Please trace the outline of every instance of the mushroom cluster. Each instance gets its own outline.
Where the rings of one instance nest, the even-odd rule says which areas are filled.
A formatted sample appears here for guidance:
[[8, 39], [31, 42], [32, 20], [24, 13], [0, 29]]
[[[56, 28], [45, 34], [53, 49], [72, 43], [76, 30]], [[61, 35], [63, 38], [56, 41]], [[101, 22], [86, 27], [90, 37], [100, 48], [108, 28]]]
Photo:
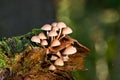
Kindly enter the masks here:
[[66, 65], [63, 63], [69, 60], [69, 55], [75, 54], [77, 51], [77, 49], [73, 46], [70, 44], [69, 44], [63, 49], [56, 52], [52, 52], [50, 49], [52, 46], [52, 48], [55, 47], [59, 47], [62, 43], [62, 41], [59, 41], [62, 39], [67, 35], [72, 33], [72, 29], [69, 27], [63, 22], [55, 22], [50, 25], [51, 24], [45, 24], [42, 28], [41, 26], [41, 30], [45, 31], [38, 34], [40, 35], [33, 36], [31, 39], [31, 41], [36, 43], [37, 44], [41, 45], [42, 47], [46, 49], [46, 54], [45, 54], [47, 58], [45, 59], [49, 60], [50, 64], [49, 68], [48, 69], [52, 71], [56, 70], [57, 65], [58, 66], [62, 66]]

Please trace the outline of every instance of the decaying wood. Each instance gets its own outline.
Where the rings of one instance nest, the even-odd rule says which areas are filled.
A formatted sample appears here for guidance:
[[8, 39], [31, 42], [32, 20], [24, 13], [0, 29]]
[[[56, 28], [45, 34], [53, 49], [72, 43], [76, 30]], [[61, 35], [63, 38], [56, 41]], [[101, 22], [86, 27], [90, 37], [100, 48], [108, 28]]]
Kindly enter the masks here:
[[6, 76], [5, 80], [74, 80], [72, 76], [70, 74], [71, 71], [76, 70], [82, 70], [84, 69], [85, 57], [86, 55], [89, 51], [89, 49], [82, 45], [77, 41], [68, 36], [67, 36], [62, 39], [61, 40], [62, 44], [58, 47], [52, 48], [50, 47], [51, 52], [58, 52], [60, 50], [64, 49], [67, 45], [71, 44], [77, 48], [77, 53], [73, 55], [71, 55], [69, 61], [65, 62], [65, 65], [61, 67], [56, 67], [58, 68], [54, 71], [49, 71], [48, 68], [50, 64], [50, 63], [45, 61], [45, 49], [43, 48], [33, 48], [33, 49], [29, 47], [27, 48], [31, 49], [27, 51], [27, 50], [17, 55], [16, 55], [14, 60], [15, 60], [14, 64], [10, 65], [8, 65], [9, 70], [10, 68], [10, 73]]

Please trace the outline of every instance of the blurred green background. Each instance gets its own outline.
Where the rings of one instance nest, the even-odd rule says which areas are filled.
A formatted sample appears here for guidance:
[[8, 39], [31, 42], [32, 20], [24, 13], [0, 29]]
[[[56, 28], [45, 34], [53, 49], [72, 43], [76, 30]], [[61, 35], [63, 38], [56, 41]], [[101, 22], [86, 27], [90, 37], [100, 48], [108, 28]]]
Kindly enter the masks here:
[[76, 39], [82, 44], [86, 46], [91, 50], [90, 54], [86, 57], [86, 65], [85, 63], [86, 70], [82, 71], [76, 71], [72, 72], [72, 76], [73, 75], [75, 80], [120, 80], [120, 29], [120, 0], [24, 0], [19, 1], [11, 0], [12, 1], [6, 0], [1, 0], [0, 3], [0, 12], [1, 10], [0, 17], [0, 35], [3, 36], [8, 36], [8, 37], [16, 35], [20, 35], [26, 33], [35, 27], [37, 28], [45, 24], [46, 23], [51, 23], [54, 21], [63, 21], [69, 26], [73, 29], [74, 33], [71, 36]]
[[74, 32], [71, 36], [78, 40], [83, 44], [90, 48], [91, 50], [91, 51], [88, 57], [87, 55], [86, 62], [86, 70], [84, 71], [75, 71], [71, 74], [73, 75], [75, 80], [120, 80], [120, 38], [120, 0], [73, 0], [56, 0], [57, 6], [56, 4], [57, 16], [57, 20], [66, 22], [74, 31]]

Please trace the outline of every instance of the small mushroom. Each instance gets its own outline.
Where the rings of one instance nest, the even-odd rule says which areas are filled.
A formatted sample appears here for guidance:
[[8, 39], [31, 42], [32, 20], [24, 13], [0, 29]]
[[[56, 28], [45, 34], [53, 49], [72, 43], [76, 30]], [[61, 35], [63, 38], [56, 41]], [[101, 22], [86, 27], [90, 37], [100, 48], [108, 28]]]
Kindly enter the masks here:
[[64, 28], [63, 28], [62, 32], [63, 36], [59, 39], [62, 39], [64, 37], [66, 37], [64, 36], [72, 33], [72, 29], [70, 27], [66, 27]]
[[63, 30], [61, 29], [66, 27], [66, 24], [63, 22], [58, 22], [57, 27], [60, 29], [59, 33], [57, 37], [57, 40], [60, 36], [62, 31]]
[[47, 36], [49, 32], [52, 28], [52, 26], [50, 24], [46, 24], [42, 27], [41, 28], [41, 29], [47, 31]]
[[54, 64], [57, 66], [64, 66], [64, 63], [62, 59], [60, 58], [56, 60]]
[[31, 39], [31, 41], [36, 43], [40, 43], [40, 40], [38, 36], [33, 36]]
[[43, 39], [41, 40], [46, 39], [47, 39], [47, 38], [43, 32], [38, 35], [40, 39]]
[[50, 59], [51, 60], [57, 60], [59, 58], [57, 56], [53, 55], [52, 55]]
[[77, 49], [76, 48], [72, 46], [70, 46], [66, 47], [66, 48], [62, 54], [67, 55], [71, 55], [76, 53], [77, 51]]
[[63, 61], [68, 61], [69, 59], [68, 55], [64, 56], [63, 57]]
[[42, 40], [41, 43], [42, 46], [47, 46], [48, 44], [47, 40]]
[[52, 63], [49, 67], [49, 70], [53, 71], [57, 69], [56, 68]]
[[61, 58], [61, 53], [58, 51], [56, 54], [57, 56]]
[[58, 39], [54, 39], [52, 43], [51, 42], [51, 47], [55, 47], [61, 45], [60, 41]]

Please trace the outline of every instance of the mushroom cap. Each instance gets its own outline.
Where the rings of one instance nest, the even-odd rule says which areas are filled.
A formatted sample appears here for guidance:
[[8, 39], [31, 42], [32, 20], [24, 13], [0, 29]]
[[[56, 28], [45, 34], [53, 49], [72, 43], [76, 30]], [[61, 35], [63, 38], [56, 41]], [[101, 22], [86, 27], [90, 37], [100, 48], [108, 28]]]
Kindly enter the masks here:
[[60, 41], [58, 39], [54, 39], [51, 45], [51, 47], [55, 47], [61, 45]]
[[53, 30], [49, 32], [48, 36], [53, 37], [53, 36], [57, 36], [58, 35], [56, 31], [54, 30]]
[[57, 26], [53, 26], [53, 30], [58, 31], [59, 29]]
[[47, 38], [44, 33], [41, 33], [38, 35], [40, 39], [47, 39]]
[[50, 31], [52, 27], [50, 24], [46, 24], [42, 27], [41, 28], [41, 29], [46, 31]]
[[63, 22], [58, 22], [57, 26], [60, 30], [61, 29], [66, 27], [66, 24]]
[[51, 25], [54, 27], [55, 26], [57, 26], [57, 22], [53, 22]]
[[41, 45], [45, 46], [49, 45], [48, 44], [47, 40], [42, 40], [41, 43]]
[[49, 70], [53, 71], [57, 69], [56, 68], [53, 64], [49, 66]]
[[64, 66], [64, 63], [62, 59], [60, 58], [56, 60], [54, 64], [57, 66]]
[[40, 40], [38, 36], [33, 36], [31, 39], [31, 41], [36, 43], [40, 43]]
[[71, 55], [76, 53], [77, 51], [77, 49], [76, 48], [72, 46], [70, 46], [66, 47], [66, 48], [62, 54], [67, 55]]
[[57, 56], [53, 55], [52, 55], [50, 59], [51, 60], [57, 60], [59, 58]]
[[67, 56], [63, 56], [63, 61], [68, 61], [69, 58], [68, 55]]
[[59, 51], [55, 54], [59, 57], [61, 57], [61, 53]]
[[65, 27], [64, 29], [63, 27], [62, 34], [66, 35], [67, 34], [71, 34], [72, 33], [72, 29], [69, 27]]

